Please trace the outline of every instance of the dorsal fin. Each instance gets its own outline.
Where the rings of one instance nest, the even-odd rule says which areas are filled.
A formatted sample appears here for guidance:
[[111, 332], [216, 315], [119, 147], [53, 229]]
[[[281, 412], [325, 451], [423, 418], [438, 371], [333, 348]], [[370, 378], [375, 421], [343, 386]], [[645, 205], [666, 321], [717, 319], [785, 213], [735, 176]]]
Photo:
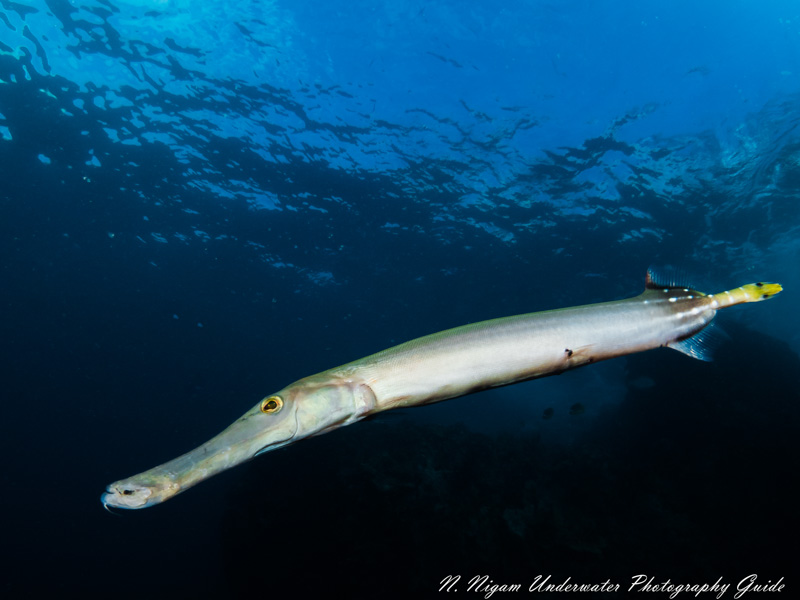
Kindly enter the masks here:
[[674, 267], [661, 267], [657, 270], [652, 266], [648, 268], [646, 276], [646, 289], [665, 289], [682, 288], [695, 289], [688, 281], [685, 274]]

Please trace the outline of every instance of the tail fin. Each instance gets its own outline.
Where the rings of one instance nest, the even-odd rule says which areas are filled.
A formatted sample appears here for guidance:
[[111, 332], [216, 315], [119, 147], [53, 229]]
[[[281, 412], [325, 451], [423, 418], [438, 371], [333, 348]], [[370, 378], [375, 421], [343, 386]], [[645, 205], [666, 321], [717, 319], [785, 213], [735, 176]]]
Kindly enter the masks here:
[[[711, 307], [715, 310], [742, 303], [753, 302], [759, 302], [771, 298], [782, 291], [782, 286], [775, 283], [758, 282], [758, 283], [747, 284], [735, 289], [705, 296], [704, 301], [711, 301]], [[713, 323], [710, 324], [690, 338], [668, 344], [669, 347], [695, 358], [706, 361], [712, 360], [714, 351], [726, 337], [720, 329], [712, 329]]]
[[717, 303], [716, 308], [723, 308], [737, 304], [751, 302], [759, 302], [770, 298], [781, 292], [783, 288], [780, 284], [772, 283], [759, 282], [744, 285], [732, 290], [709, 295], [708, 298]]

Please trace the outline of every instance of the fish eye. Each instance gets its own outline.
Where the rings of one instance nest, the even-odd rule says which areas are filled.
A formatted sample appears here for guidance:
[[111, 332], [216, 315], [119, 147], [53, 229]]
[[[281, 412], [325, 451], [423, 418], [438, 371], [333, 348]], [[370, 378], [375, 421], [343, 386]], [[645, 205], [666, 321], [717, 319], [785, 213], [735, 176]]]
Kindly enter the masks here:
[[283, 403], [282, 397], [275, 395], [264, 398], [262, 401], [260, 408], [262, 413], [275, 413], [281, 410]]

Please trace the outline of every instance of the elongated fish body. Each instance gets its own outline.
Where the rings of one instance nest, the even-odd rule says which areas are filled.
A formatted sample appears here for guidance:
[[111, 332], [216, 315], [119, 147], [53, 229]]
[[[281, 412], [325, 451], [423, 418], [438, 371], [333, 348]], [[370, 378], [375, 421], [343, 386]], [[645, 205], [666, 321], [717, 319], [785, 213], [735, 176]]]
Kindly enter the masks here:
[[648, 289], [639, 296], [626, 300], [587, 305], [490, 320], [460, 327], [416, 339], [330, 371], [332, 377], [360, 378], [369, 385], [376, 397], [377, 410], [431, 403], [490, 388], [555, 374], [594, 362], [676, 343], [698, 333], [713, 319], [719, 304], [712, 298], [689, 289]]
[[490, 388], [555, 374], [590, 363], [660, 347], [670, 347], [696, 358], [708, 359], [704, 331], [720, 308], [767, 299], [783, 290], [779, 284], [755, 283], [717, 294], [707, 295], [687, 287], [660, 284], [648, 273], [645, 292], [635, 298], [521, 315], [470, 324], [419, 338], [333, 369], [300, 380], [263, 399], [227, 429], [193, 451], [143, 473], [109, 485], [101, 500], [106, 507], [139, 508], [155, 505], [213, 475], [270, 450], [347, 425], [381, 411], [436, 402]]

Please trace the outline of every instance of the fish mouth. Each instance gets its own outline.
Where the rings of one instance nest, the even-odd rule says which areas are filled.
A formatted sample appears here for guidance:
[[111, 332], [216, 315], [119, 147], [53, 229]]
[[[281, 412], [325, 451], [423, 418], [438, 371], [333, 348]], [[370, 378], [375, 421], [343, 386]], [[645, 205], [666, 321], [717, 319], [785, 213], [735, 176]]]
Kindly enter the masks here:
[[111, 489], [111, 485], [106, 488], [106, 492], [101, 495], [101, 502], [104, 508], [110, 512], [110, 507], [117, 508], [118, 504], [115, 500], [116, 496], [117, 496], [116, 492]]
[[101, 502], [104, 508], [108, 511], [110, 507], [117, 508], [120, 506], [116, 500], [117, 495], [110, 486], [106, 488], [106, 492], [101, 495]]
[[101, 502], [107, 510], [110, 507], [116, 508], [131, 509], [143, 508], [149, 505], [154, 490], [146, 486], [136, 485], [121, 485], [118, 483], [112, 483], [106, 487], [106, 492], [101, 495]]

